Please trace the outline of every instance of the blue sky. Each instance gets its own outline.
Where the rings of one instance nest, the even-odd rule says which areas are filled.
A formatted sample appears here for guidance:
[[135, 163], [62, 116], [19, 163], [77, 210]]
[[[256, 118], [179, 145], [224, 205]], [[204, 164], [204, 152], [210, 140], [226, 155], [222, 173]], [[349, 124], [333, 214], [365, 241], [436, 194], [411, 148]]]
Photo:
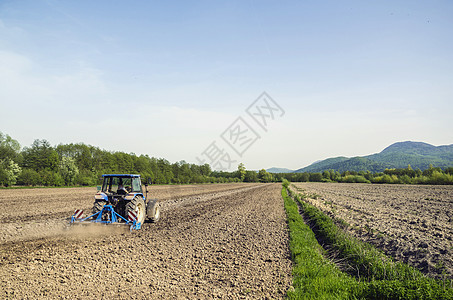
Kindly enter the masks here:
[[[172, 162], [182, 160], [196, 163], [199, 156], [214, 141], [237, 162], [243, 162], [248, 169], [278, 167], [299, 168], [326, 157], [364, 155], [378, 152], [393, 142], [409, 140], [427, 142], [435, 145], [452, 144], [451, 116], [453, 111], [453, 1], [176, 1], [172, 2], [142, 1], [0, 1], [0, 130], [18, 140], [22, 146], [29, 146], [35, 138], [46, 139], [53, 144], [81, 142], [107, 149], [166, 158]], [[261, 137], [238, 158], [220, 136], [240, 115]], [[265, 90], [286, 113], [274, 119], [265, 132], [247, 116], [245, 110]]]

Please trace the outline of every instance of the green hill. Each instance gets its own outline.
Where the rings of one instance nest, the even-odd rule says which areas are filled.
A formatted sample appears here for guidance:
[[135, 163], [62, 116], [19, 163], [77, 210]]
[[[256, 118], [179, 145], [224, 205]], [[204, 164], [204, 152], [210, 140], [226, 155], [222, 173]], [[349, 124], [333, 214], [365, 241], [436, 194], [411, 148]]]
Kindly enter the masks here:
[[270, 173], [292, 173], [295, 171], [293, 170], [288, 169], [286, 168], [279, 168], [273, 167], [266, 170], [266, 171]]
[[408, 142], [398, 142], [389, 146], [379, 153], [361, 157], [348, 158], [344, 157], [336, 157], [320, 161], [306, 167], [297, 170], [294, 172], [321, 172], [325, 170], [336, 170], [341, 172], [346, 171], [363, 171], [380, 172], [388, 168], [407, 168], [408, 164], [414, 169], [426, 170], [431, 163], [435, 167], [439, 167], [443, 169], [453, 166], [453, 145], [435, 146], [421, 142]]
[[336, 157], [332, 158], [329, 158], [324, 160], [318, 161], [306, 167], [295, 171], [296, 173], [301, 172], [319, 172], [327, 169], [331, 169], [329, 167], [333, 165], [336, 165], [345, 161], [349, 160], [351, 158], [343, 157]]

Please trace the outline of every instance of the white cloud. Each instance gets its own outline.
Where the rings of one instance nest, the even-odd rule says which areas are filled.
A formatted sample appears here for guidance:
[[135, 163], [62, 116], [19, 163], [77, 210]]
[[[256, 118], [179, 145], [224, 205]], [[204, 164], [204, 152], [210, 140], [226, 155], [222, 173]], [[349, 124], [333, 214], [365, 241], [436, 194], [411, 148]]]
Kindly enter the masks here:
[[23, 101], [29, 102], [30, 98], [48, 96], [50, 91], [43, 82], [41, 78], [32, 75], [34, 66], [31, 60], [27, 57], [13, 52], [5, 51], [0, 51], [0, 80], [3, 84], [0, 88], [0, 100], [2, 104], [9, 102], [17, 103]]

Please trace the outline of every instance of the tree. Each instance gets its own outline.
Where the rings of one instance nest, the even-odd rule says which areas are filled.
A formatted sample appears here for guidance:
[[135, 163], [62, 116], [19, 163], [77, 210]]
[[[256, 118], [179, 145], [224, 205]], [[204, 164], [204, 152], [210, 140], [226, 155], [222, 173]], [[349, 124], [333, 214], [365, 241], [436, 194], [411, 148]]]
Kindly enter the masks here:
[[8, 186], [16, 184], [17, 180], [18, 177], [21, 172], [21, 169], [18, 164], [13, 161], [12, 159], [6, 158], [8, 159], [0, 160], [0, 184], [3, 184], [4, 186]]
[[62, 177], [65, 182], [66, 185], [73, 185], [78, 174], [79, 174], [79, 170], [75, 162], [75, 159], [71, 157], [63, 157], [61, 160], [59, 167], [59, 170]]
[[331, 174], [328, 170], [324, 170], [322, 174], [323, 179], [327, 180], [328, 181], [332, 180], [331, 179]]
[[20, 148], [21, 148], [19, 143], [8, 135], [4, 134], [0, 131], [0, 160], [10, 159], [17, 163], [21, 163]]
[[258, 175], [256, 171], [251, 171], [247, 170], [244, 178], [244, 182], [258, 182], [259, 180]]
[[242, 183], [244, 181], [246, 173], [246, 169], [243, 163], [240, 163], [238, 166], [238, 175], [239, 175], [238, 177]]
[[42, 140], [36, 139], [30, 147], [25, 147], [22, 153], [24, 158], [23, 165], [24, 167], [33, 169], [37, 171], [47, 169], [53, 171], [57, 171], [59, 164], [59, 159], [58, 154], [55, 150], [50, 144], [47, 140]]
[[18, 177], [17, 179], [17, 183], [21, 185], [31, 186], [35, 186], [41, 184], [41, 179], [38, 173], [35, 171], [31, 169], [23, 169], [21, 173]]
[[133, 173], [134, 168], [134, 164], [132, 159], [132, 155], [122, 152], [116, 152], [112, 155], [115, 157], [116, 161], [117, 169], [116, 171], [122, 173]]
[[258, 173], [258, 177], [260, 182], [272, 182], [274, 179], [272, 174], [267, 172], [265, 169], [261, 169]]
[[305, 173], [300, 173], [299, 172], [300, 176], [298, 181], [302, 182], [306, 182], [310, 181], [310, 173], [304, 172]]
[[310, 173], [309, 176], [309, 181], [312, 182], [321, 182], [322, 180], [322, 174], [318, 172], [316, 173]]
[[[191, 182], [192, 172], [188, 163], [184, 161], [180, 161], [179, 166], [179, 178], [180, 182], [185, 184]], [[178, 177], [174, 175], [176, 174], [172, 174], [176, 177]]]
[[41, 180], [41, 184], [45, 186], [61, 186], [65, 184], [65, 182], [61, 175], [59, 173], [51, 171], [48, 169], [44, 169], [38, 172]]
[[161, 184], [167, 184], [171, 183], [174, 176], [173, 171], [172, 173], [170, 162], [165, 159], [158, 159], [157, 161], [158, 171], [156, 181]]
[[210, 176], [212, 172], [210, 165], [206, 163], [206, 164], [200, 166], [201, 175], [206, 176]]

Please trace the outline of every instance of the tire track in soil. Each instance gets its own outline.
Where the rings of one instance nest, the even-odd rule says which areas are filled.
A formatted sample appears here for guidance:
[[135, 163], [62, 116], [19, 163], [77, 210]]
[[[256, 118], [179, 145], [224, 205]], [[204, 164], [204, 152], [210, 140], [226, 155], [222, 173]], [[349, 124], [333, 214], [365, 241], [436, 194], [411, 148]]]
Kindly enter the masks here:
[[0, 244], [0, 270], [2, 297], [25, 298], [46, 297], [69, 299], [81, 299], [99, 296], [103, 298], [174, 299], [271, 299], [284, 298], [291, 283], [291, 262], [288, 247], [288, 235], [285, 214], [278, 184], [265, 184], [225, 192], [193, 196], [181, 201], [167, 205], [161, 220], [155, 224], [144, 224], [142, 231], [130, 233], [116, 228], [104, 226], [95, 230], [87, 228], [81, 234], [10, 243]]

